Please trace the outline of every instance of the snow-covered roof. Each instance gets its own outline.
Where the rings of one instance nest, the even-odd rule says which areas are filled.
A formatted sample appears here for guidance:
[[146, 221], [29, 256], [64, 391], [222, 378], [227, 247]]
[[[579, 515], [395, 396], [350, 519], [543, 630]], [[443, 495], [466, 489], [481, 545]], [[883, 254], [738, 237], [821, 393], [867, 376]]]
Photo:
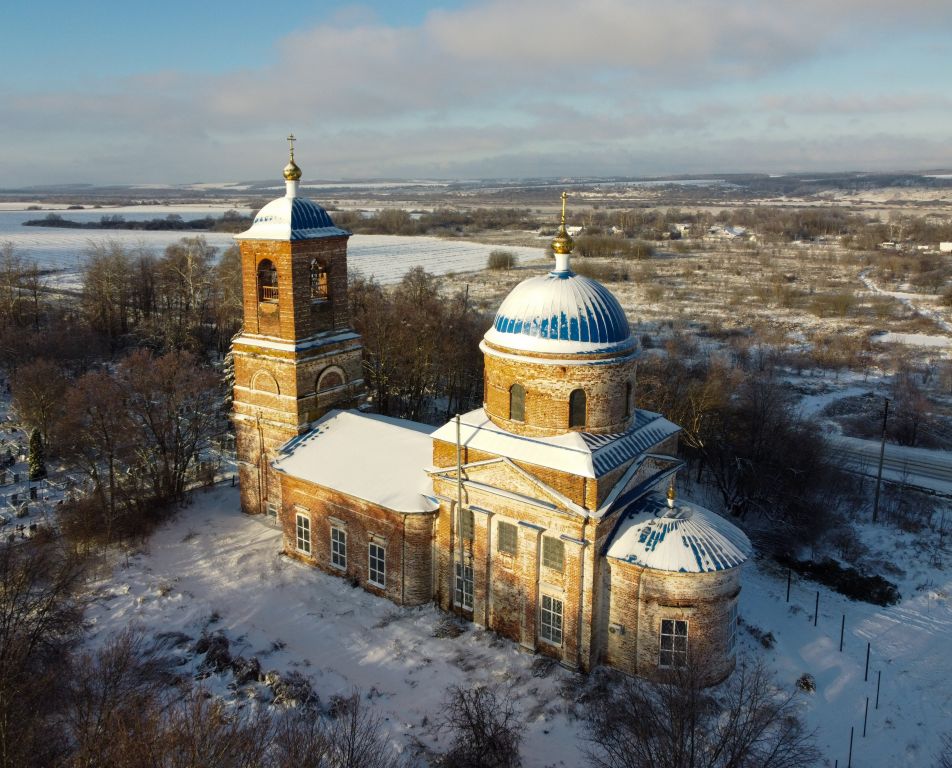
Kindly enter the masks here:
[[612, 293], [597, 281], [575, 274], [567, 266], [563, 269], [557, 269], [544, 276], [531, 277], [517, 285], [502, 303], [496, 315], [493, 326], [485, 335], [485, 340], [493, 344], [521, 351], [568, 354], [609, 352], [633, 347], [634, 343], [624, 311]]
[[679, 500], [670, 509], [663, 494], [651, 492], [635, 501], [625, 512], [607, 547], [606, 556], [657, 570], [691, 573], [709, 573], [737, 567], [747, 560], [752, 550], [747, 536], [738, 528], [722, 517], [703, 507]]
[[310, 432], [293, 439], [282, 447], [273, 465], [277, 471], [350, 495], [395, 511], [407, 513], [433, 511], [439, 507], [432, 495], [432, 484], [424, 469], [432, 464], [431, 427], [411, 421], [350, 411], [333, 410], [318, 421]]
[[[532, 437], [510, 433], [493, 423], [481, 407], [461, 416], [460, 437], [462, 444], [473, 449], [527, 463], [585, 477], [596, 478], [647, 451], [668, 437], [680, 431], [679, 427], [658, 414], [637, 409], [632, 428], [622, 434], [607, 435], [572, 432], [550, 437]], [[452, 443], [456, 443], [456, 423], [452, 420], [432, 433], [433, 438]]]
[[249, 239], [289, 241], [344, 236], [349, 236], [349, 232], [335, 226], [327, 211], [314, 202], [306, 198], [298, 197], [289, 190], [289, 194], [284, 197], [273, 200], [262, 208], [255, 217], [251, 227], [246, 231], [235, 236], [236, 240]]

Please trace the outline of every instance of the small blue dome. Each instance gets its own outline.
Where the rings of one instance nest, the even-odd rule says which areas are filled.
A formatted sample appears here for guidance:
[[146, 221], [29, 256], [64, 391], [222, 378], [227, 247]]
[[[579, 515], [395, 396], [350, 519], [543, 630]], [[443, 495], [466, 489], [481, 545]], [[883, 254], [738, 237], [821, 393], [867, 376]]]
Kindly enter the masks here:
[[497, 312], [493, 326], [485, 337], [488, 342], [502, 346], [526, 351], [580, 353], [608, 352], [634, 345], [625, 313], [618, 301], [610, 291], [598, 282], [565, 269], [522, 281], [505, 299]]

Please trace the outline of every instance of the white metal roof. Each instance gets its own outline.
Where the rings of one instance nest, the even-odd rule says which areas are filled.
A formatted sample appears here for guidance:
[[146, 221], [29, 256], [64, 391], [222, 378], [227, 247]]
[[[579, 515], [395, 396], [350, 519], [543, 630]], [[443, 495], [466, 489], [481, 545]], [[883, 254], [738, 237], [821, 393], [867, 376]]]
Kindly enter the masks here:
[[[511, 433], [494, 424], [481, 407], [461, 416], [460, 433], [461, 443], [470, 448], [499, 456], [584, 477], [595, 478], [650, 449], [668, 437], [679, 432], [679, 427], [655, 413], [638, 409], [632, 430], [618, 435], [592, 435], [580, 432], [572, 432], [550, 437], [531, 437]], [[452, 420], [432, 433], [432, 438], [456, 444], [456, 423]]]
[[607, 548], [606, 556], [657, 570], [692, 573], [707, 573], [737, 567], [747, 560], [752, 550], [747, 536], [738, 528], [724, 518], [701, 506], [679, 500], [670, 509], [662, 493], [652, 492], [639, 499], [626, 511]]
[[353, 496], [395, 511], [407, 513], [433, 511], [439, 507], [432, 495], [432, 483], [424, 469], [432, 464], [432, 427], [405, 420], [357, 412], [335, 410], [320, 419], [311, 431], [290, 441], [281, 450], [273, 465], [277, 471]]

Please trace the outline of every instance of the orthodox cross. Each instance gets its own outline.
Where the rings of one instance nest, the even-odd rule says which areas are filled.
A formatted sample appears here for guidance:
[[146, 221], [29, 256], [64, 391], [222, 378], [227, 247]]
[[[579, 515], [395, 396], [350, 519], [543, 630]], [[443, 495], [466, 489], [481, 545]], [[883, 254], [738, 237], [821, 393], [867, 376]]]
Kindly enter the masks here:
[[290, 157], [293, 162], [294, 156], [294, 143], [296, 140], [292, 132], [286, 139], [289, 143], [290, 151]]
[[561, 195], [562, 204], [561, 223], [564, 228], [565, 222], [566, 204], [567, 194], [564, 190]]

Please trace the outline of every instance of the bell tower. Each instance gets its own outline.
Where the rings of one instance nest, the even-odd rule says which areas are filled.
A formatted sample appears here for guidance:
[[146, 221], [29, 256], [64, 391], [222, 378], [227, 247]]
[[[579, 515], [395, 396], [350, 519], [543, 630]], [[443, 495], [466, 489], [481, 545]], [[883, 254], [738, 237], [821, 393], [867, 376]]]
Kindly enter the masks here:
[[297, 196], [302, 172], [294, 160], [294, 135], [290, 135], [290, 159], [283, 172], [287, 193], [263, 207], [248, 230], [236, 236], [241, 254], [243, 297], [243, 329], [233, 342], [235, 374], [233, 417], [243, 512], [275, 514], [280, 507], [280, 487], [270, 466], [277, 449], [289, 440], [310, 430], [312, 423], [332, 408], [355, 407], [363, 391], [360, 337], [352, 328], [347, 297], [347, 243], [351, 233], [335, 226], [327, 212], [313, 201]]

